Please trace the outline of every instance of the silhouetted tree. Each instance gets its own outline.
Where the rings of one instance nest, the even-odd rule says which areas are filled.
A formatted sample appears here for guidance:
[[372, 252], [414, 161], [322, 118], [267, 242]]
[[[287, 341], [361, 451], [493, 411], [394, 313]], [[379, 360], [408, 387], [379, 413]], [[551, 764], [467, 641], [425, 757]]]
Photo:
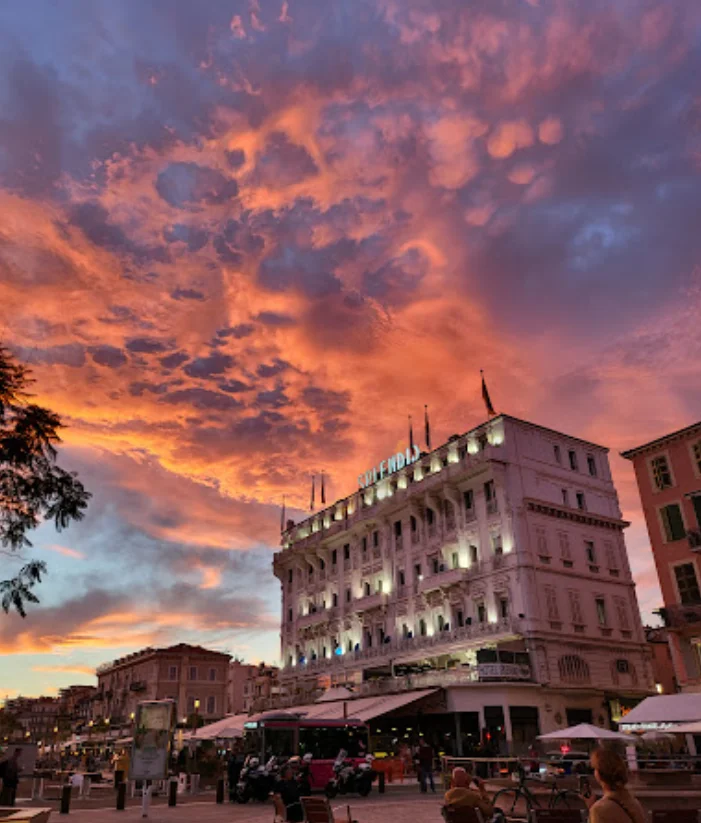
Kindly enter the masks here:
[[[82, 519], [90, 496], [74, 473], [63, 470], [56, 463], [56, 445], [61, 441], [58, 432], [63, 426], [57, 414], [33, 403], [27, 389], [33, 382], [28, 369], [16, 361], [5, 347], [0, 346], [0, 545], [4, 554], [21, 556], [21, 550], [32, 545], [26, 534], [45, 520], [52, 520], [59, 531], [69, 525], [71, 521]], [[0, 582], [0, 602], [6, 614], [13, 607], [22, 617], [26, 616], [25, 604], [40, 602], [32, 590], [47, 570], [44, 561], [31, 561], [20, 567], [16, 577]]]

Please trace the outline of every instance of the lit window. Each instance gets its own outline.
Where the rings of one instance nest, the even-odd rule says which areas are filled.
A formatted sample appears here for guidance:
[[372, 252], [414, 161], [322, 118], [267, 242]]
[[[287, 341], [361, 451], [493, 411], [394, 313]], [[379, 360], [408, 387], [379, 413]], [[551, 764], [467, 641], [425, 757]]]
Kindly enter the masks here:
[[659, 491], [672, 487], [672, 477], [670, 468], [666, 455], [661, 455], [651, 459], [650, 464], [654, 482], [656, 489]]

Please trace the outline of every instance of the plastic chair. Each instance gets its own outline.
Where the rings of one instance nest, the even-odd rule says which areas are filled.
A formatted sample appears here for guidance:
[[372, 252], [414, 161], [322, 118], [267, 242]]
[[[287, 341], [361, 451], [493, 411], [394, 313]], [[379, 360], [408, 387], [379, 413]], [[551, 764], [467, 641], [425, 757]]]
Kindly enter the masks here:
[[306, 823], [334, 823], [334, 818], [332, 809], [327, 798], [317, 797], [302, 797], [301, 801]]
[[[333, 811], [327, 798], [323, 797], [302, 797], [301, 802], [304, 814], [305, 823], [337, 823], [334, 817]], [[341, 823], [358, 823], [352, 819], [350, 805], [346, 806], [347, 814], [347, 818]]]
[[701, 811], [690, 809], [684, 809], [680, 810], [655, 810], [651, 811], [651, 819], [652, 823], [701, 823]]
[[446, 823], [484, 823], [484, 819], [479, 809], [476, 808], [464, 807], [447, 804], [443, 806], [441, 811]]

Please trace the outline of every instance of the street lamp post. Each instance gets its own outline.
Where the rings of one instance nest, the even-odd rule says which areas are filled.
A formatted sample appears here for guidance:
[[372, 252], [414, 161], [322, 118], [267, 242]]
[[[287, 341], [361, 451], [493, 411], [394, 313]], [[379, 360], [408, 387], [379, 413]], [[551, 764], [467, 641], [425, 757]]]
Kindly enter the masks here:
[[198, 722], [198, 714], [200, 706], [200, 701], [197, 697], [194, 701], [194, 728], [192, 738], [194, 742], [194, 748], [193, 753], [195, 770], [196, 772], [197, 760], [197, 743], [195, 739], [197, 734]]

